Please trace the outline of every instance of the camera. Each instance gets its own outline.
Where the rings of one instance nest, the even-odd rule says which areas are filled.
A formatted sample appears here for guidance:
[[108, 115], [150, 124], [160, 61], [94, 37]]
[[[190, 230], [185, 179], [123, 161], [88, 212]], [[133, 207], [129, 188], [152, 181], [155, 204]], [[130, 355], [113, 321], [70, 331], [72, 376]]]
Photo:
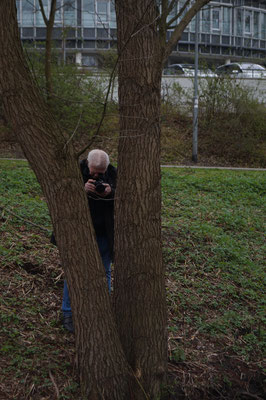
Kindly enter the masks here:
[[97, 180], [93, 183], [95, 187], [96, 192], [99, 193], [103, 193], [105, 190], [105, 185], [102, 183], [104, 183], [103, 180], [99, 179]]

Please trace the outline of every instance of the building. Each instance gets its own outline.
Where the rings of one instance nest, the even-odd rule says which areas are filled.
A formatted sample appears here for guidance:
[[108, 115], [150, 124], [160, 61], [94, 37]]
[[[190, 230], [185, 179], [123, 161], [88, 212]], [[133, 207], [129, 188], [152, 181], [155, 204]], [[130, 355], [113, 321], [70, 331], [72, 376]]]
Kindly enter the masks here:
[[[200, 47], [200, 57], [204, 59], [209, 63], [220, 64], [228, 60], [234, 61], [247, 60], [263, 64], [266, 64], [266, 0], [217, 0], [211, 2], [200, 11], [199, 43]], [[98, 67], [98, 52], [116, 47], [116, 21], [114, 0], [57, 0], [57, 8], [53, 32], [54, 46], [61, 51], [63, 56], [67, 61], [74, 62], [87, 67]], [[38, 48], [43, 48], [46, 34], [46, 27], [40, 9], [39, 0], [16, 0], [18, 20], [21, 38], [24, 43], [29, 43]], [[193, 61], [195, 37], [195, 17], [184, 32], [181, 39], [169, 58], [169, 63]], [[46, 14], [49, 15], [50, 0], [42, 0]], [[177, 13], [186, 0], [180, 0], [173, 13]], [[168, 31], [169, 38], [172, 31]]]

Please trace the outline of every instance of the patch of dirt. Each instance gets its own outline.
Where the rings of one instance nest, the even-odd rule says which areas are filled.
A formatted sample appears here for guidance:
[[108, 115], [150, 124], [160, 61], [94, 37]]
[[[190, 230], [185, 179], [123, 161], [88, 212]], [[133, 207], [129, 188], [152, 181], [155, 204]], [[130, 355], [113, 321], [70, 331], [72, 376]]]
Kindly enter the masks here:
[[[63, 283], [63, 272], [61, 268], [57, 249], [49, 243], [49, 238], [40, 237], [35, 246], [30, 245], [23, 255], [18, 264], [12, 262], [7, 266], [1, 268], [0, 297], [0, 311], [1, 321], [0, 328], [1, 356], [0, 400], [54, 400], [60, 398], [78, 400], [80, 396], [77, 378], [74, 368], [75, 352], [74, 337], [63, 330], [61, 324], [61, 306]], [[173, 337], [169, 332], [169, 356], [171, 352], [171, 343], [180, 343], [186, 349], [187, 360], [178, 362], [168, 361], [168, 382], [166, 386], [164, 400], [261, 400], [265, 397], [262, 370], [254, 363], [245, 362], [229, 351], [225, 342], [215, 340], [196, 332], [186, 332], [186, 328], [181, 324], [179, 337]], [[21, 242], [29, 244], [32, 233], [24, 231]]]

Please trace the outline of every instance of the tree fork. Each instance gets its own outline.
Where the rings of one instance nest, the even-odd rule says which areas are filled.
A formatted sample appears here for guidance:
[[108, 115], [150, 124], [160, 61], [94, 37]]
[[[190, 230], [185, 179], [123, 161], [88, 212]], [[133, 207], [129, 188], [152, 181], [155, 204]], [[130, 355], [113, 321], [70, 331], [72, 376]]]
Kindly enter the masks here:
[[4, 112], [41, 186], [47, 201], [54, 228], [61, 259], [67, 281], [68, 281], [75, 327], [75, 340], [78, 369], [83, 398], [94, 400], [104, 398], [108, 400], [140, 399], [143, 397], [135, 397], [137, 383], [126, 361], [118, 336], [112, 313], [104, 269], [97, 246], [77, 159], [72, 145], [65, 146], [67, 137], [56, 124], [38, 90], [34, 84], [24, 58], [19, 36], [16, 18], [15, 0], [0, 0], [0, 88], [3, 99]]

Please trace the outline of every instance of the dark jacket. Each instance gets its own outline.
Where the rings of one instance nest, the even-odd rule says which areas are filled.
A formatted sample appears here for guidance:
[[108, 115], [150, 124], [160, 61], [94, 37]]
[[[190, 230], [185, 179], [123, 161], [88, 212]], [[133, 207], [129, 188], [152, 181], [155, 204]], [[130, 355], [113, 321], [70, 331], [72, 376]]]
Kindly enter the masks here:
[[[107, 236], [109, 245], [110, 253], [113, 257], [114, 230], [114, 201], [117, 175], [117, 171], [115, 167], [110, 164], [107, 169], [103, 176], [103, 182], [109, 184], [111, 188], [111, 193], [107, 196], [103, 198], [99, 196], [92, 193], [87, 193], [89, 207], [94, 228], [97, 236], [101, 236], [102, 235]], [[86, 158], [80, 162], [80, 166], [84, 184], [89, 180], [87, 179], [93, 179], [90, 174]]]
[[[103, 198], [93, 193], [87, 193], [89, 207], [91, 215], [93, 225], [97, 236], [107, 236], [108, 239], [110, 254], [113, 258], [114, 231], [114, 199], [116, 186], [117, 172], [116, 168], [110, 164], [107, 169], [103, 176], [103, 182], [109, 184], [111, 188], [111, 193], [107, 196]], [[80, 166], [84, 184], [89, 180], [87, 179], [93, 179], [90, 174], [86, 158], [80, 162]], [[50, 241], [56, 246], [56, 241], [53, 233]]]

